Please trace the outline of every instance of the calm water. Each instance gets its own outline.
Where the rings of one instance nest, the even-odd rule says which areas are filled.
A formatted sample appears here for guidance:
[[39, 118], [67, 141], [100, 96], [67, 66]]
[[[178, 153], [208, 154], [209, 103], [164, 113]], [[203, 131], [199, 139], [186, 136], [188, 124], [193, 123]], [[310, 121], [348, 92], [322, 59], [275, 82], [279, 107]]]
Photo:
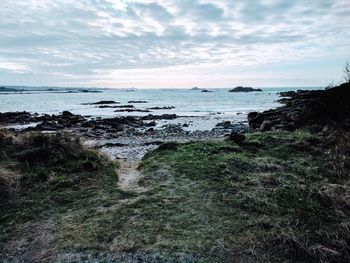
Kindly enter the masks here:
[[[174, 105], [175, 109], [167, 110], [152, 110], [151, 114], [176, 114], [180, 116], [196, 116], [196, 118], [186, 117], [171, 121], [175, 123], [186, 123], [190, 125], [189, 130], [200, 130], [211, 129], [219, 122], [229, 120], [233, 122], [242, 121], [246, 120], [247, 113], [254, 111], [261, 111], [280, 106], [276, 101], [279, 97], [277, 93], [283, 91], [301, 89], [299, 88], [266, 88], [261, 92], [239, 93], [231, 93], [226, 89], [216, 89], [209, 93], [203, 93], [197, 90], [172, 89], [140, 90], [131, 91], [121, 90], [104, 90], [103, 93], [49, 93], [35, 92], [32, 94], [0, 94], [0, 112], [13, 111], [24, 111], [53, 114], [68, 110], [75, 114], [80, 114], [85, 116], [100, 117], [110, 117], [126, 115], [131, 115], [138, 116], [150, 114], [137, 112], [126, 113], [113, 112], [117, 109], [106, 108], [102, 109], [98, 108], [94, 105], [82, 105], [82, 103], [96, 102], [102, 100], [113, 100], [126, 105], [128, 101], [135, 100], [144, 100], [148, 102], [144, 104], [132, 104], [138, 109], [144, 109], [157, 106], [161, 107]], [[159, 126], [165, 123], [160, 121]]]

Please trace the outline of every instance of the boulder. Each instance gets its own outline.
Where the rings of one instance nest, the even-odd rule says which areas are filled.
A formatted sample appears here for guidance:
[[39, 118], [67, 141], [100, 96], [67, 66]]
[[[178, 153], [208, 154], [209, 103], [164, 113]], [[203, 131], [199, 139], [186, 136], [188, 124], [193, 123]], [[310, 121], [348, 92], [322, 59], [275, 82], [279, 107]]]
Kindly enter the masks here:
[[233, 131], [233, 133], [232, 131], [229, 137], [229, 140], [235, 142], [236, 144], [240, 144], [244, 143], [244, 142], [246, 138], [246, 136], [244, 134], [236, 132]]
[[264, 120], [259, 129], [260, 132], [270, 131], [273, 125], [271, 121], [267, 120]]

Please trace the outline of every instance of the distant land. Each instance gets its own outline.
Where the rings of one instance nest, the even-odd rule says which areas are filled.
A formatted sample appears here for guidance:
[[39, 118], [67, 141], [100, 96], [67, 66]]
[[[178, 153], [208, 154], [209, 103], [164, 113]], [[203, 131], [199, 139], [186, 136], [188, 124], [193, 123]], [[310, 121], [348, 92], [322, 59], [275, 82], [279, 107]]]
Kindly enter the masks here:
[[25, 87], [19, 86], [12, 86], [8, 87], [4, 86], [0, 86], [0, 93], [18, 93], [39, 92], [43, 92], [64, 93], [101, 93], [103, 92], [101, 88], [97, 89], [85, 88], [69, 88], [49, 87], [29, 87], [23, 86]]
[[19, 89], [10, 88], [4, 87], [0, 87], [0, 92], [17, 92], [24, 91], [24, 89], [19, 90]]

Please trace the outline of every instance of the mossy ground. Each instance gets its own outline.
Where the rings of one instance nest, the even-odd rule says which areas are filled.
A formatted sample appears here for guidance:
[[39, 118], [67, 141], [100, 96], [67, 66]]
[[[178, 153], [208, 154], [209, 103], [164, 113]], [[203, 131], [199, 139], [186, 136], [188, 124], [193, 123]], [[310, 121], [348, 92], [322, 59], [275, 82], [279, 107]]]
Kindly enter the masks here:
[[[349, 260], [350, 194], [347, 159], [349, 136], [344, 134], [329, 139], [303, 130], [292, 132], [251, 133], [244, 144], [238, 145], [228, 141], [198, 142], [182, 144], [172, 143], [163, 145], [157, 150], [148, 154], [140, 165], [143, 175], [140, 184], [149, 191], [139, 194], [124, 192], [118, 189], [114, 165], [97, 154], [83, 149], [76, 142], [57, 136], [32, 139], [20, 138], [22, 142], [10, 142], [0, 137], [0, 167], [19, 175], [17, 187], [13, 186], [1, 205], [0, 230], [0, 254], [4, 258], [21, 258], [29, 260], [64, 259], [71, 261], [69, 254], [97, 254], [104, 251], [109, 259], [121, 253], [131, 255], [129, 262], [165, 262], [173, 260], [177, 262], [236, 262], [335, 261], [340, 262]], [[32, 156], [33, 149], [41, 154], [40, 161]]]

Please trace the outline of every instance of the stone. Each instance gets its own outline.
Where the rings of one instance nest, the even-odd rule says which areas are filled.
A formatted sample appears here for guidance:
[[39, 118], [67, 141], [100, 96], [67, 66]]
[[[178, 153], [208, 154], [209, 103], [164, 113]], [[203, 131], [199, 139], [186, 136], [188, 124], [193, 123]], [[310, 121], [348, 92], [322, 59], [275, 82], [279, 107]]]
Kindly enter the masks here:
[[271, 121], [267, 120], [264, 120], [259, 129], [260, 132], [270, 131], [272, 127], [273, 126]]
[[232, 131], [229, 137], [229, 140], [234, 142], [238, 144], [240, 144], [244, 143], [244, 142], [246, 138], [246, 136], [244, 134], [233, 131], [233, 133]]

